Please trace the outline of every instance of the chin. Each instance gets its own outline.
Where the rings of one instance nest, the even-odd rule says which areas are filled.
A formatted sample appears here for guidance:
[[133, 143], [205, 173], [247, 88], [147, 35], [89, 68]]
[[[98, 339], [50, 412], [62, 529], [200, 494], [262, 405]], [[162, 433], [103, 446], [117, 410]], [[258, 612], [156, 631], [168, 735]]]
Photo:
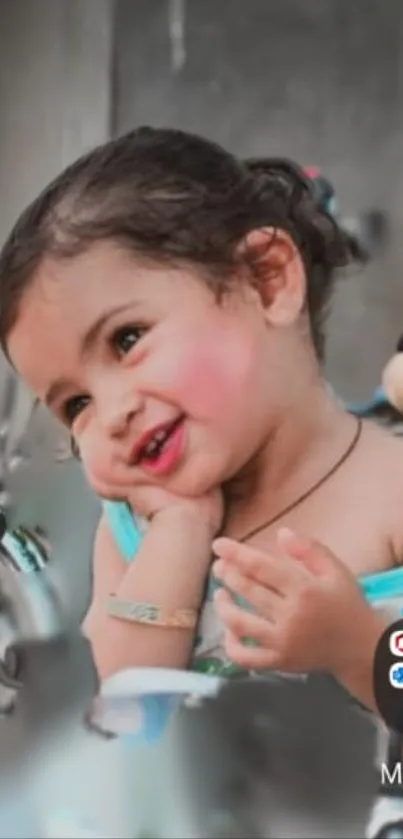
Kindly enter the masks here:
[[225, 479], [225, 474], [224, 470], [219, 469], [217, 463], [213, 464], [206, 461], [202, 464], [196, 464], [187, 466], [177, 477], [170, 482], [169, 490], [180, 496], [188, 498], [198, 498], [207, 494], [219, 486], [221, 486]]
[[91, 489], [98, 498], [108, 501], [123, 501], [127, 496], [127, 488], [121, 487], [108, 483], [92, 478], [87, 473], [86, 478]]
[[219, 458], [212, 453], [210, 457], [204, 456], [200, 457], [193, 456], [184, 466], [170, 485], [169, 489], [179, 495], [192, 498], [196, 498], [207, 494], [214, 489], [238, 480], [249, 479], [256, 471], [256, 452], [248, 453], [243, 452], [238, 458], [228, 456]]

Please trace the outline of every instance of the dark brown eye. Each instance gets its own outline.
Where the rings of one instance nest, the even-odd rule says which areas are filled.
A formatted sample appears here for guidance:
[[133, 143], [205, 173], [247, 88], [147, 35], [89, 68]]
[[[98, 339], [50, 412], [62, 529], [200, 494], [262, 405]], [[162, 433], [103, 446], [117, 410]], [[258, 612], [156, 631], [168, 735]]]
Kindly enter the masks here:
[[119, 355], [126, 355], [138, 342], [144, 334], [146, 330], [143, 328], [135, 326], [125, 326], [115, 332], [112, 338], [112, 345]]
[[88, 404], [90, 400], [89, 396], [81, 395], [70, 398], [64, 403], [63, 408], [63, 415], [65, 419], [69, 424], [73, 423], [76, 418], [84, 409]]

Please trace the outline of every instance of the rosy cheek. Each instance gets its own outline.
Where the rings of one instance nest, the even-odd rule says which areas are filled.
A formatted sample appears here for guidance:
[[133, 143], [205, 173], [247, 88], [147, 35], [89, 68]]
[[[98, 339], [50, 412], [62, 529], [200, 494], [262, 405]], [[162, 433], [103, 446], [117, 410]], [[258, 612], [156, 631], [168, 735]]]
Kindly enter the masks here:
[[249, 353], [241, 352], [239, 348], [223, 346], [221, 341], [221, 346], [217, 345], [199, 349], [187, 355], [186, 364], [182, 367], [180, 379], [180, 388], [183, 395], [183, 402], [187, 407], [190, 413], [200, 416], [222, 416], [233, 412], [241, 400], [245, 399], [245, 386], [251, 374]]

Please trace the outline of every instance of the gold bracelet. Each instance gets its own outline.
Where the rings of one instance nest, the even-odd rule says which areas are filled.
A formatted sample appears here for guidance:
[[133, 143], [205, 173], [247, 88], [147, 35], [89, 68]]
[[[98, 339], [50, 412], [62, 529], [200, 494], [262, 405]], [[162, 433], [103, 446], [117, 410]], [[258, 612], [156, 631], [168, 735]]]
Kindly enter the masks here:
[[109, 615], [115, 618], [131, 622], [168, 628], [174, 628], [193, 629], [197, 627], [199, 615], [197, 611], [193, 609], [179, 609], [167, 614], [163, 608], [157, 605], [150, 603], [123, 600], [112, 594], [107, 598], [107, 611]]

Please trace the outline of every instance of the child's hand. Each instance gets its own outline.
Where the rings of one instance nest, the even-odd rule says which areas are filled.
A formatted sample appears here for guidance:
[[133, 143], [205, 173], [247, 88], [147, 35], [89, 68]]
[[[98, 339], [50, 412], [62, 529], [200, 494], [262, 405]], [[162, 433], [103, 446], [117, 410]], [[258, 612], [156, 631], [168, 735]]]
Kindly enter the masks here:
[[199, 523], [203, 522], [207, 526], [211, 539], [219, 532], [221, 526], [224, 512], [223, 498], [221, 489], [217, 488], [206, 495], [194, 498], [187, 498], [176, 495], [161, 487], [151, 486], [137, 487], [128, 499], [133, 511], [143, 517], [151, 520], [162, 515], [194, 517]]
[[[217, 611], [225, 626], [226, 634], [225, 643], [226, 653], [232, 661], [247, 669], [271, 668], [292, 672], [323, 670], [331, 673], [340, 680], [364, 660], [372, 662], [373, 651], [380, 633], [378, 618], [365, 600], [355, 579], [346, 567], [323, 546], [295, 535], [290, 531], [284, 529], [278, 533], [278, 552], [267, 553], [226, 538], [217, 539], [213, 544], [214, 551], [219, 558], [213, 566], [214, 573], [232, 593], [245, 599], [255, 611], [254, 615], [235, 604], [228, 591], [221, 589], [216, 594]], [[246, 638], [254, 640], [259, 646], [248, 646], [241, 641]]]

